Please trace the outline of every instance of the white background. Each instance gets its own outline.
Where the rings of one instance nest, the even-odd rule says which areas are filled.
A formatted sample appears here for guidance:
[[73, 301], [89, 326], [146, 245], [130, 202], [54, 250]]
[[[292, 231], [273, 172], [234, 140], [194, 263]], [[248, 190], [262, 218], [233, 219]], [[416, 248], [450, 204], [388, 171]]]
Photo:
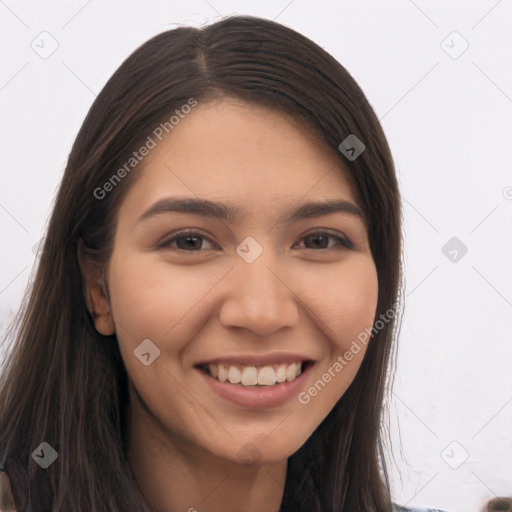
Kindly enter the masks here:
[[[84, 0], [77, 2], [30, 2], [0, 0], [1, 65], [0, 70], [1, 133], [0, 196], [0, 328], [3, 332], [20, 302], [34, 262], [33, 249], [42, 236], [51, 203], [73, 141], [91, 103], [113, 72], [134, 49], [155, 34], [183, 24], [199, 26], [236, 12], [272, 18], [308, 36], [334, 55], [358, 81], [376, 112], [389, 139], [399, 175], [405, 215], [406, 302], [401, 334], [396, 384], [391, 404], [393, 455], [390, 460], [395, 501], [410, 506], [436, 506], [454, 512], [482, 511], [487, 498], [512, 494], [512, 225], [512, 1], [430, 1], [422, 0], [317, 2], [298, 0], [240, 2], [217, 0], [142, 2]], [[441, 250], [453, 236], [457, 237], [469, 251], [454, 263]], [[49, 48], [52, 40], [39, 35], [45, 30], [58, 42], [58, 49], [45, 60], [31, 48], [31, 44]], [[462, 37], [470, 46], [456, 58], [465, 45]]]

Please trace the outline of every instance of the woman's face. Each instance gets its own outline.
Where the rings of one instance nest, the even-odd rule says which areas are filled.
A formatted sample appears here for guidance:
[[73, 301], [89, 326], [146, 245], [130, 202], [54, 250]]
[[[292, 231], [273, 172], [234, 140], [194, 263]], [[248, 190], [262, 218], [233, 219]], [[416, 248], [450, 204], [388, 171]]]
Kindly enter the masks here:
[[[114, 329], [130, 380], [130, 397], [133, 413], [144, 415], [169, 443], [180, 443], [235, 462], [265, 464], [284, 460], [301, 447], [338, 401], [354, 378], [367, 348], [356, 337], [373, 324], [379, 284], [364, 222], [357, 214], [355, 198], [339, 161], [313, 141], [307, 130], [281, 114], [232, 99], [198, 105], [145, 157], [138, 177], [121, 203], [112, 256], [106, 271], [113, 324], [110, 330], [107, 315], [96, 314], [96, 327], [106, 335]], [[328, 211], [306, 204], [343, 201], [354, 207]], [[176, 200], [195, 202], [188, 210], [172, 204]]]

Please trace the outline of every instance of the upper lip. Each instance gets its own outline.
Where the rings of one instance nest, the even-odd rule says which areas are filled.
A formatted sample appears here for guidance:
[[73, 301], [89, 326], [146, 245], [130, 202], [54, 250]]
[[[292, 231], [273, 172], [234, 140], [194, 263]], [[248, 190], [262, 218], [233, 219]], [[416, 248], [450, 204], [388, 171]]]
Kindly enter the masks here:
[[236, 364], [244, 366], [261, 366], [269, 364], [288, 364], [301, 361], [313, 361], [312, 358], [302, 354], [288, 353], [284, 353], [272, 353], [264, 355], [253, 355], [249, 354], [245, 355], [222, 356], [202, 361], [195, 366], [211, 364], [226, 363]]

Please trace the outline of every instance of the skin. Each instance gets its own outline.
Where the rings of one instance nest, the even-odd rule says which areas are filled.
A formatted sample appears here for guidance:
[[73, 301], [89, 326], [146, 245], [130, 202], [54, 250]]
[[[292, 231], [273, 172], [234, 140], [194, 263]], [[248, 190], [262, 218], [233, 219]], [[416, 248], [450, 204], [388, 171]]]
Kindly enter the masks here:
[[[144, 160], [141, 172], [123, 200], [118, 211], [113, 253], [106, 270], [107, 283], [91, 271], [86, 271], [89, 307], [97, 330], [106, 336], [115, 332], [128, 373], [131, 410], [127, 458], [139, 486], [151, 507], [158, 512], [245, 512], [278, 511], [282, 500], [288, 458], [299, 449], [336, 404], [356, 375], [367, 347], [363, 346], [348, 364], [306, 405], [299, 402], [296, 395], [280, 406], [256, 410], [238, 405], [214, 393], [194, 365], [223, 355], [262, 354], [279, 351], [304, 354], [316, 362], [302, 390], [307, 391], [350, 347], [357, 335], [373, 324], [377, 304], [378, 280], [364, 221], [354, 215], [337, 212], [284, 225], [281, 221], [300, 202], [341, 198], [357, 205], [354, 192], [340, 161], [295, 120], [276, 112], [229, 98], [196, 106]], [[232, 222], [186, 213], [167, 212], [137, 221], [159, 199], [180, 196], [216, 200], [240, 209], [242, 215]], [[263, 247], [263, 253], [249, 265], [234, 250], [249, 235]], [[200, 232], [193, 249], [186, 249], [186, 240], [171, 242], [168, 247], [157, 249], [157, 244], [185, 227]], [[149, 339], [160, 349], [160, 356], [146, 367], [133, 353], [144, 339]], [[316, 243], [305, 235], [327, 231], [332, 235], [348, 237], [354, 248], [346, 249], [334, 237]], [[257, 448], [254, 464], [244, 463], [239, 451]]]

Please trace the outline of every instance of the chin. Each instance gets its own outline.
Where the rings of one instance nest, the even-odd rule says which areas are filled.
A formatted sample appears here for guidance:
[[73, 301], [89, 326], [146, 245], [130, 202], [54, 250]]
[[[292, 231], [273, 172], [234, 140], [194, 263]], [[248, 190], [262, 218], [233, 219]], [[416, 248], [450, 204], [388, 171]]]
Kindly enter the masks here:
[[230, 452], [227, 458], [236, 463], [246, 466], [260, 466], [276, 464], [288, 459], [294, 453], [301, 447], [299, 446], [283, 446], [283, 443], [276, 439], [271, 440], [267, 439], [257, 439], [239, 444], [235, 452]]

